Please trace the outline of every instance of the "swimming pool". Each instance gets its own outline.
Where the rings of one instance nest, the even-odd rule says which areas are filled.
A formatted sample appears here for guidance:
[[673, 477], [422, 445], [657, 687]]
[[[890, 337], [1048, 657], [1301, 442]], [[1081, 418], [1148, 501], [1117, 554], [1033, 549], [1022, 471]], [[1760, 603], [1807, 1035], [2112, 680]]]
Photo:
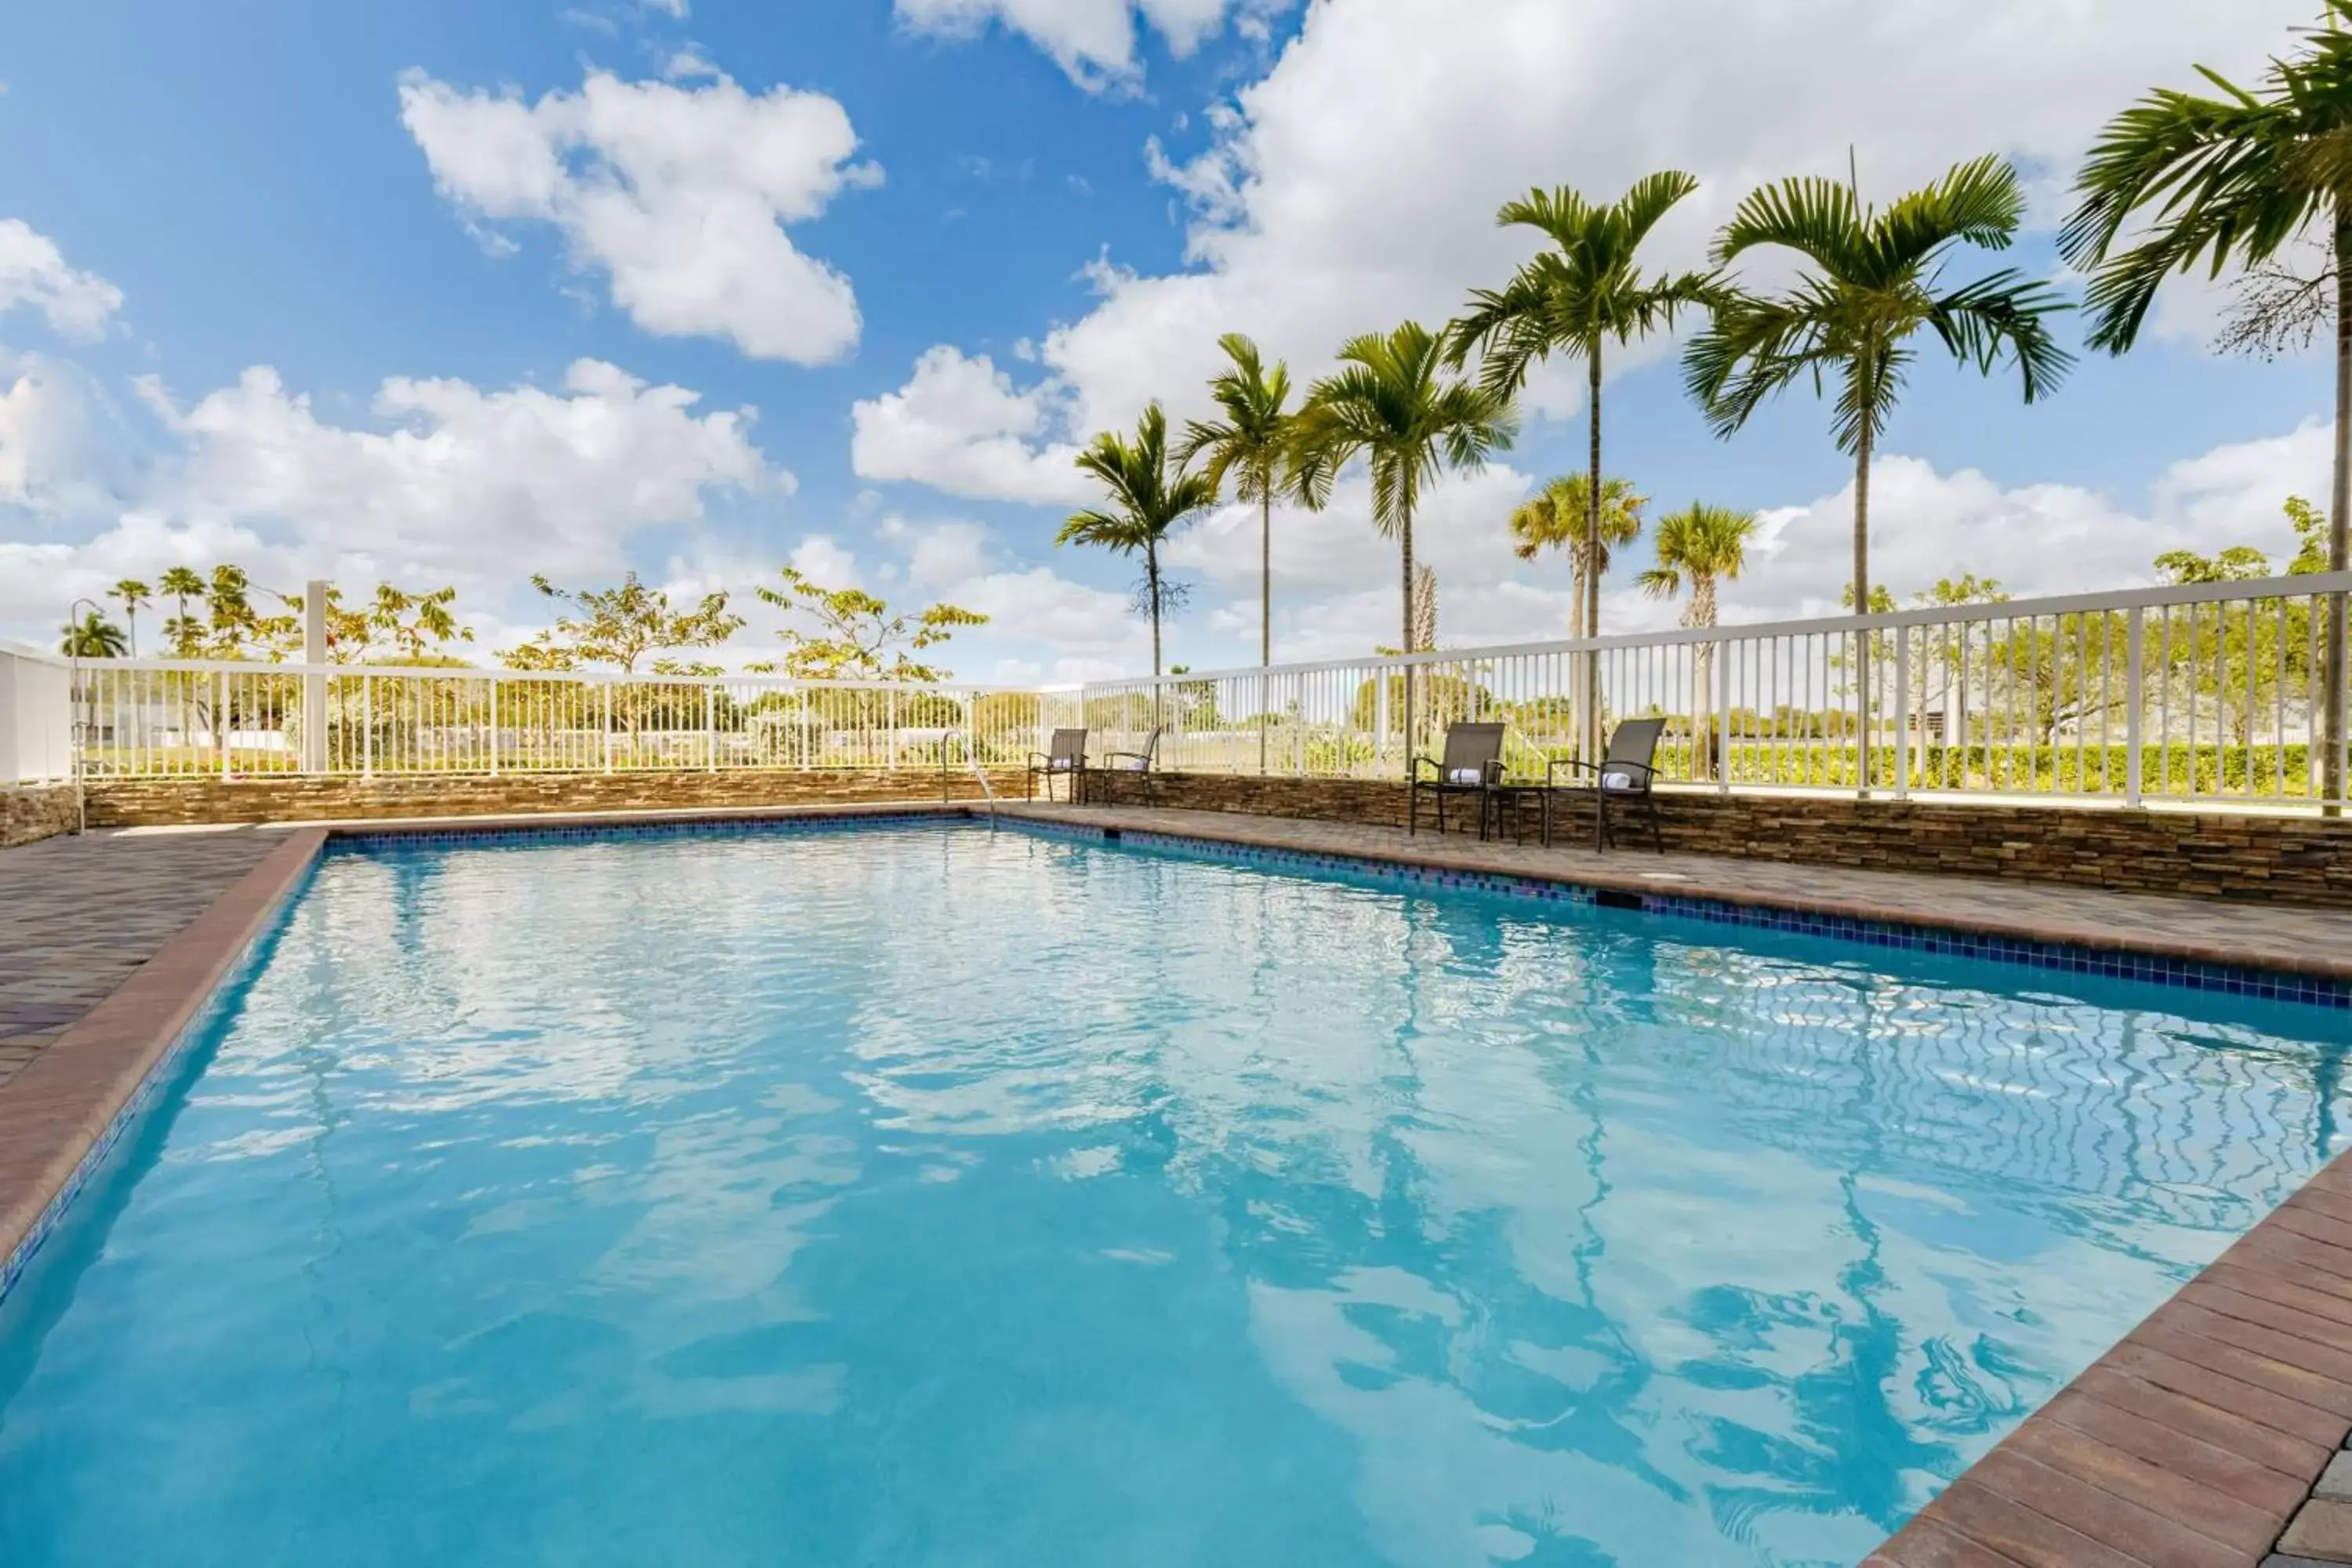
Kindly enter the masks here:
[[2315, 1008], [1460, 890], [939, 824], [743, 836], [361, 848], [330, 856], [213, 1037], [0, 1305], [0, 1561], [11, 1568], [253, 1563], [1851, 1563], [2317, 1165], [2335, 1142], [2341, 1019]]

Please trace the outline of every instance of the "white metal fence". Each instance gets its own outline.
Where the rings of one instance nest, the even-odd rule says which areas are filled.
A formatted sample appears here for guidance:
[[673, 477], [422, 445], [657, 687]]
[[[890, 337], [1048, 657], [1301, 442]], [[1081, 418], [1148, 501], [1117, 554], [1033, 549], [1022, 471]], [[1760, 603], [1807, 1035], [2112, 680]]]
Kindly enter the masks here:
[[[1657, 761], [1664, 781], [1691, 786], [1975, 796], [2222, 802], [2292, 806], [2344, 802], [2344, 725], [2336, 727], [2336, 769], [2326, 767], [2325, 673], [2331, 637], [2340, 640], [2348, 573], [1918, 610], [1874, 616], [1730, 626], [1087, 685], [1083, 706], [1097, 748], [1139, 749], [1157, 727], [1160, 766], [1182, 771], [1401, 778], [1408, 752], [1431, 755], [1454, 721], [1501, 721], [1509, 727], [1506, 763], [1517, 777], [1540, 777], [1552, 759], [1591, 758], [1610, 726], [1630, 716], [1667, 719]], [[1402, 734], [1410, 694], [1414, 738]]]
[[77, 724], [84, 773], [97, 778], [642, 770], [1019, 767], [1057, 726], [1086, 725], [1092, 756], [1141, 749], [1157, 728], [1159, 766], [1192, 772], [1397, 778], [1457, 720], [1505, 721], [1512, 773], [1539, 778], [1553, 759], [1590, 758], [1608, 729], [1624, 717], [1664, 716], [1661, 776], [1682, 786], [2310, 806], [2345, 803], [2343, 724], [2329, 769], [2323, 697], [2331, 644], [2341, 647], [2347, 574], [1899, 612], [1894, 615], [1680, 631], [1035, 689], [440, 668], [91, 660], [0, 655], [0, 779], [65, 775]]
[[877, 683], [814, 683], [766, 679], [552, 674], [479, 669], [96, 659], [79, 664], [73, 695], [86, 777], [239, 777], [295, 773], [350, 775], [771, 769], [950, 769], [1019, 767], [1051, 726], [1075, 715], [1076, 693]]

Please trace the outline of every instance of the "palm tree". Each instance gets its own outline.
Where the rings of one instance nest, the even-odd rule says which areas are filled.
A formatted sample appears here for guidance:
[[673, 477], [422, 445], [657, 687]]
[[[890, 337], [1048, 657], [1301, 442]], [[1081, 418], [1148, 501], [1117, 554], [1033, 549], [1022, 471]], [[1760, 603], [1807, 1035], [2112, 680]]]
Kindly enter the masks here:
[[125, 608], [131, 654], [136, 656], [136, 618], [140, 610], [152, 602], [152, 591], [148, 584], [136, 579], [126, 578], [118, 581], [107, 593], [107, 596], [121, 603]]
[[120, 658], [124, 655], [127, 646], [123, 630], [104, 618], [99, 611], [92, 609], [80, 620], [69, 621], [63, 626], [60, 651], [68, 657], [79, 658]]
[[1602, 484], [1597, 547], [1591, 542], [1593, 520], [1588, 475], [1579, 473], [1554, 479], [1512, 513], [1508, 522], [1517, 557], [1533, 562], [1546, 547], [1565, 549], [1570, 554], [1573, 577], [1570, 637], [1580, 640], [1586, 637], [1587, 585], [1608, 570], [1612, 550], [1630, 544], [1642, 532], [1642, 510], [1648, 501], [1628, 479], [1609, 478]]
[[[1677, 170], [1643, 177], [1614, 204], [1594, 205], [1566, 185], [1550, 192], [1537, 189], [1499, 209], [1497, 224], [1535, 227], [1552, 242], [1498, 290], [1475, 290], [1471, 309], [1449, 328], [1449, 360], [1458, 367], [1475, 352], [1482, 356], [1481, 383], [1492, 391], [1514, 395], [1523, 387], [1534, 363], [1559, 352], [1584, 360], [1588, 384], [1589, 465], [1586, 497], [1589, 521], [1607, 500], [1607, 486], [1601, 476], [1601, 416], [1604, 349], [1612, 339], [1622, 346], [1672, 322], [1679, 310], [1709, 305], [1717, 287], [1710, 276], [1695, 273], [1643, 275], [1636, 263], [1640, 246], [1673, 206], [1697, 188], [1696, 178]], [[1598, 580], [1587, 584], [1586, 625], [1598, 634]]]
[[167, 644], [179, 658], [192, 657], [202, 634], [201, 623], [187, 614], [188, 600], [203, 600], [207, 591], [204, 578], [188, 566], [177, 565], [166, 569], [158, 579], [158, 591], [174, 601], [174, 616], [163, 628]]
[[1164, 589], [1158, 551], [1181, 526], [1214, 503], [1216, 490], [1204, 474], [1191, 472], [1181, 457], [1171, 466], [1165, 413], [1156, 400], [1144, 413], [1132, 445], [1114, 432], [1099, 433], [1076, 460], [1077, 468], [1099, 480], [1110, 496], [1109, 509], [1086, 510], [1069, 517], [1056, 535], [1056, 542], [1099, 545], [1123, 554], [1141, 552], [1145, 561], [1144, 601], [1152, 627], [1152, 665], [1155, 682], [1161, 675], [1161, 627]]
[[[1410, 320], [1388, 334], [1364, 333], [1343, 345], [1337, 372], [1315, 384], [1299, 417], [1300, 481], [1319, 506], [1339, 469], [1356, 457], [1366, 458], [1370, 471], [1372, 521], [1382, 535], [1398, 539], [1401, 552], [1401, 618], [1402, 647], [1408, 655], [1418, 651], [1414, 606], [1413, 515], [1423, 490], [1448, 468], [1477, 468], [1496, 451], [1507, 447], [1517, 431], [1507, 393], [1443, 375], [1444, 340]], [[1412, 755], [1412, 680], [1404, 682], [1404, 734], [1407, 758]]]
[[[1660, 519], [1654, 541], [1658, 564], [1639, 575], [1639, 586], [1652, 598], [1671, 598], [1681, 593], [1686, 582], [1692, 596], [1680, 619], [1685, 627], [1711, 628], [1717, 624], [1717, 583], [1737, 579], [1744, 568], [1745, 550], [1757, 526], [1754, 514], [1695, 502], [1689, 509]], [[1714, 749], [1705, 742], [1710, 728], [1715, 644], [1706, 642], [1696, 645], [1694, 660], [1693, 730], [1700, 753], [1702, 777], [1709, 773]]]
[[[1271, 667], [1271, 508], [1278, 493], [1312, 502], [1297, 478], [1295, 415], [1286, 407], [1291, 388], [1286, 364], [1278, 361], [1268, 372], [1253, 340], [1231, 332], [1218, 339], [1231, 366], [1211, 381], [1212, 395], [1223, 413], [1222, 420], [1190, 421], [1178, 456], [1182, 463], [1205, 457], [1202, 472], [1213, 489], [1221, 492], [1230, 476], [1238, 500], [1257, 501], [1261, 513], [1261, 669]], [[1268, 741], [1269, 704], [1262, 678], [1259, 700], [1261, 772], [1265, 771]]]
[[[1587, 537], [1606, 535], [1600, 515], [1607, 496], [1602, 472], [1602, 392], [1604, 347], [1612, 339], [1622, 346], [1672, 322], [1678, 310], [1710, 304], [1715, 280], [1699, 273], [1643, 275], [1636, 263], [1640, 247], [1658, 223], [1698, 184], [1686, 172], [1664, 171], [1641, 179], [1613, 204], [1592, 204], [1564, 184], [1550, 193], [1538, 188], [1498, 210], [1497, 225], [1533, 226], [1551, 242], [1498, 290], [1475, 290], [1471, 309], [1449, 329], [1452, 362], [1459, 366], [1473, 351], [1483, 354], [1482, 383], [1491, 391], [1517, 394], [1534, 363], [1559, 352], [1583, 359], [1588, 384]], [[1598, 744], [1600, 669], [1598, 657], [1588, 657], [1584, 684], [1587, 739]], [[1585, 636], [1600, 635], [1599, 572], [1592, 572], [1581, 584]]]
[[[1952, 167], [1940, 182], [1906, 195], [1882, 212], [1863, 205], [1853, 186], [1822, 178], [1792, 178], [1754, 192], [1741, 203], [1714, 247], [1719, 266], [1762, 246], [1793, 249], [1811, 265], [1785, 293], [1765, 299], [1725, 291], [1717, 300], [1712, 324], [1689, 345], [1685, 378], [1720, 437], [1737, 432], [1763, 403], [1800, 380], [1838, 384], [1834, 429], [1840, 449], [1855, 457], [1853, 604], [1868, 607], [1868, 513], [1871, 458], [1916, 355], [1912, 341], [1922, 329], [1931, 329], [1956, 359], [1989, 374], [2006, 359], [2015, 361], [2029, 404], [2052, 391], [2073, 360], [2049, 333], [2046, 317], [2070, 307], [2049, 286], [2007, 268], [1956, 288], [1945, 288], [1942, 273], [1952, 251], [1963, 243], [1996, 251], [2012, 244], [2025, 203], [2014, 169], [1995, 156]], [[1870, 784], [1870, 685], [1865, 653], [1857, 658], [1862, 789]]]
[[[2119, 355], [2133, 346], [2164, 279], [2205, 264], [2215, 276], [2234, 261], [2259, 275], [2292, 242], [2318, 230], [2327, 242], [2328, 269], [2319, 279], [2287, 279], [2302, 300], [2301, 320], [2315, 325], [2332, 312], [2336, 341], [2336, 417], [2327, 570], [2340, 573], [2352, 564], [2352, 0], [2326, 0], [2326, 26], [2302, 31], [2303, 52], [2273, 62], [2260, 87], [2248, 90], [2200, 66], [2221, 96], [2158, 89], [2110, 121], [2077, 176], [2080, 204], [2061, 230], [2060, 249], [2067, 262], [2092, 274], [2084, 307], [2092, 313], [2091, 346]], [[2346, 599], [2331, 595], [2323, 692], [2323, 798], [2331, 804], [2343, 798], [2347, 652]], [[2260, 346], [2258, 331], [2244, 335], [2249, 346]]]
[[1190, 421], [1177, 457], [1181, 463], [1205, 458], [1202, 473], [1219, 493], [1230, 478], [1237, 499], [1258, 502], [1261, 512], [1261, 666], [1271, 665], [1271, 507], [1278, 496], [1307, 499], [1297, 476], [1295, 415], [1285, 407], [1291, 391], [1286, 364], [1278, 361], [1269, 371], [1252, 339], [1231, 332], [1218, 339], [1231, 366], [1211, 381], [1212, 395], [1224, 415], [1221, 420]]

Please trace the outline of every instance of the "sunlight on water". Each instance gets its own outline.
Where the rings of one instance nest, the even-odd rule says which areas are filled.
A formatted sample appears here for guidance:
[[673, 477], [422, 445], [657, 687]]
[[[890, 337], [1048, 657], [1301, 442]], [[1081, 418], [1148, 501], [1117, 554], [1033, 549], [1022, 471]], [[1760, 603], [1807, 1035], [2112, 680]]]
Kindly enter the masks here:
[[2315, 1166], [2331, 1142], [2339, 1021], [2315, 1011], [1622, 914], [1299, 877], [972, 826], [340, 854], [326, 864], [207, 1065], [0, 1306], [0, 1562], [11, 1568], [285, 1564], [1537, 1564], [1851, 1563]]

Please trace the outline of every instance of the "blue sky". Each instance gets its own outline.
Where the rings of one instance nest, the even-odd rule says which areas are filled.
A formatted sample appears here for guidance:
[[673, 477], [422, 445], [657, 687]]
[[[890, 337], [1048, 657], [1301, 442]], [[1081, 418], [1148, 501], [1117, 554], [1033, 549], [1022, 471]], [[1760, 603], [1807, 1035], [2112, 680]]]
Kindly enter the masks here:
[[[1709, 226], [1759, 178], [1841, 169], [1853, 144], [1867, 195], [1890, 195], [1983, 150], [2011, 153], [2036, 188], [2036, 226], [2012, 259], [2047, 273], [2065, 172], [2105, 113], [2201, 60], [2251, 72], [2311, 7], [2270, 0], [1950, 0], [1885, 15], [1858, 0], [1814, 0], [1766, 22], [1740, 5], [1494, 0], [1475, 26], [1414, 1], [830, 0], [826, 4], [306, 5], [264, 0], [213, 8], [24, 0], [0, 19], [0, 635], [47, 642], [73, 595], [183, 561], [241, 560], [267, 584], [449, 582], [493, 645], [535, 626], [529, 572], [590, 585], [632, 567], [681, 590], [748, 587], [786, 560], [911, 601], [950, 596], [995, 616], [949, 660], [965, 675], [1024, 680], [1137, 668], [1148, 656], [1122, 563], [1051, 546], [1075, 489], [1067, 445], [1157, 396], [1193, 412], [1219, 331], [1248, 330], [1311, 374], [1349, 332], [1443, 314], [1526, 252], [1487, 216], [1535, 180], [1608, 195], [1650, 167], [1689, 167], [1706, 183], [1658, 259], [1695, 260]], [[2210, 355], [2218, 293], [2189, 284], [2168, 299], [2155, 339], [2127, 361], [2087, 363], [2051, 404], [2021, 407], [2013, 383], [1924, 368], [1891, 433], [1878, 482], [1881, 575], [1900, 592], [1969, 568], [2031, 592], [2125, 585], [2175, 544], [2286, 544], [2278, 500], [2324, 483], [2326, 366], [2309, 355], [2266, 365]], [[1608, 387], [1609, 463], [1668, 506], [1700, 498], [1763, 512], [1765, 546], [1725, 605], [1735, 619], [1825, 610], [1841, 582], [1847, 471], [1811, 399], [1792, 398], [1730, 443], [1709, 436], [1659, 342]], [[1570, 377], [1540, 389], [1517, 450], [1433, 499], [1425, 529], [1449, 645], [1517, 640], [1565, 626], [1564, 574], [1512, 561], [1501, 523], [1533, 481], [1580, 461], [1583, 415]], [[1347, 487], [1325, 516], [1279, 520], [1278, 651], [1334, 658], [1394, 637], [1392, 559]], [[1245, 662], [1255, 644], [1255, 524], [1220, 513], [1176, 552], [1196, 597], [1170, 632], [1171, 658], [1202, 667]], [[1611, 583], [1610, 626], [1657, 625], [1673, 614], [1628, 590], [1639, 546]], [[771, 617], [757, 616], [736, 657], [757, 658]]]

